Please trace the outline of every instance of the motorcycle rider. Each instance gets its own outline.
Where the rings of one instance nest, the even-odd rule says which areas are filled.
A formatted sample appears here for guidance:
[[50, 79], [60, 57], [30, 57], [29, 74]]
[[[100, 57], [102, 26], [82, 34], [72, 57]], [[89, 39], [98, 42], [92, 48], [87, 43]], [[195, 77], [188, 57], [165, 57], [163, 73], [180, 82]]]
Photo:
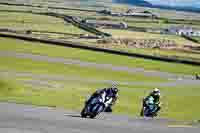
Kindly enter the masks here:
[[117, 99], [118, 99], [118, 90], [119, 92], [118, 88], [114, 87], [108, 87], [110, 88], [105, 88], [96, 90], [88, 99], [87, 101], [86, 99], [85, 105], [89, 104], [93, 98], [94, 98], [104, 93], [105, 92], [108, 97], [112, 97], [112, 103], [111, 101], [110, 106], [108, 106], [105, 110], [105, 112], [112, 112], [112, 108], [111, 107], [115, 104]]
[[157, 108], [156, 112], [157, 112], [161, 109], [160, 102], [160, 90], [158, 88], [154, 88], [153, 91], [151, 91], [149, 95], [143, 98], [143, 105], [140, 115], [141, 116], [145, 115], [142, 113], [144, 113], [144, 109], [148, 106], [146, 102], [146, 100], [147, 102], [150, 97], [153, 97], [154, 101], [154, 102], [157, 106]]

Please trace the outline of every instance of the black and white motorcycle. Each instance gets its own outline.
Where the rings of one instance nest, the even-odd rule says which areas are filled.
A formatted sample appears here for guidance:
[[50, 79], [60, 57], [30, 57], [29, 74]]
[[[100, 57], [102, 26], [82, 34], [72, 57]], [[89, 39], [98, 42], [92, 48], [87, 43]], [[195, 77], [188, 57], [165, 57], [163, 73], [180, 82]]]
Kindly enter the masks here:
[[145, 118], [146, 117], [152, 117], [152, 118], [157, 116], [157, 110], [158, 106], [154, 103], [154, 101], [153, 97], [150, 97], [147, 102], [147, 107], [144, 108], [144, 114], [143, 112]]
[[102, 112], [104, 112], [106, 108], [110, 105], [113, 99], [111, 98], [113, 97], [108, 97], [105, 92], [104, 93], [95, 98], [92, 99], [91, 102], [86, 105], [81, 112], [81, 117], [87, 118], [85, 117], [89, 116], [91, 118], [95, 118], [96, 116]]

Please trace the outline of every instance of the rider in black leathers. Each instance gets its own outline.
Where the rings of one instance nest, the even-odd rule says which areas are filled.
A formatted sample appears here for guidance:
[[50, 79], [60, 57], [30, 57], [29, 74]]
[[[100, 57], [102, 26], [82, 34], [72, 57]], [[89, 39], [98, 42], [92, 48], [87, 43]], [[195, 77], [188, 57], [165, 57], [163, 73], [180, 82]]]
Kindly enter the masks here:
[[100, 95], [105, 92], [106, 92], [107, 96], [114, 98], [113, 99], [110, 105], [111, 106], [108, 106], [105, 110], [105, 112], [112, 112], [112, 108], [111, 107], [115, 104], [117, 99], [118, 99], [118, 88], [114, 87], [110, 87], [112, 88], [107, 88], [99, 89], [93, 93], [90, 97], [86, 102], [85, 105], [89, 104], [93, 98], [94, 98]]
[[153, 97], [154, 98], [154, 102], [157, 106], [157, 108], [156, 112], [157, 112], [161, 109], [160, 102], [160, 90], [157, 88], [153, 88], [155, 89], [151, 92], [150, 93], [149, 95], [143, 98], [143, 105], [140, 113], [140, 117], [141, 116], [145, 115], [143, 114], [144, 112], [144, 110], [147, 106], [146, 101], [148, 101], [149, 97]]

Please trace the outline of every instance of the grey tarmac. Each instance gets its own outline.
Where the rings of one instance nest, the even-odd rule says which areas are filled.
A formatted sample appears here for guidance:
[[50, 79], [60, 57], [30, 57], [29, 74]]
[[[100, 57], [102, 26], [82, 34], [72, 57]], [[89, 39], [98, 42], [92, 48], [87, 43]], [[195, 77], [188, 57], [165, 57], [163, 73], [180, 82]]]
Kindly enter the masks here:
[[85, 118], [81, 118], [78, 111], [69, 111], [62, 109], [58, 109], [46, 107], [37, 107], [32, 105], [28, 105], [18, 104], [12, 103], [0, 102], [0, 132], [5, 133], [135, 133], [178, 133], [200, 133], [200, 127], [179, 125], [173, 126], [169, 124], [169, 120], [165, 119], [147, 119], [132, 117], [115, 115], [102, 113], [94, 119]]

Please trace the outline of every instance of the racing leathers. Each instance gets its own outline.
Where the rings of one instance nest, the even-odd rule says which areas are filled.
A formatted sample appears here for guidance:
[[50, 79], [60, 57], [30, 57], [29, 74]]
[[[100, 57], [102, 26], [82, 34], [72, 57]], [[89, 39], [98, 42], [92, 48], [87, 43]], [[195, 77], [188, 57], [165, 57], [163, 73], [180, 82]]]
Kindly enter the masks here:
[[153, 101], [155, 105], [156, 103], [157, 108], [156, 112], [157, 112], [161, 109], [160, 102], [160, 96], [152, 94], [149, 95], [143, 98], [143, 104], [140, 115], [141, 116], [145, 115], [142, 113], [144, 113], [144, 109], [148, 106], [148, 102], [147, 102], [151, 96], [152, 98], [153, 96]]

